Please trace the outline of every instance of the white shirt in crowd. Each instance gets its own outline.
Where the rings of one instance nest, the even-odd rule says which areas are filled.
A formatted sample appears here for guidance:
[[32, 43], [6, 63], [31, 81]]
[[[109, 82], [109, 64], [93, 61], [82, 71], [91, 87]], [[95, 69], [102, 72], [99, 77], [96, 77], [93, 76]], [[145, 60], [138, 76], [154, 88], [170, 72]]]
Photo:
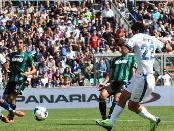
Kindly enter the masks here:
[[160, 82], [162, 82], [164, 86], [171, 86], [171, 78], [166, 72], [166, 74], [158, 76], [158, 79], [162, 81]]
[[114, 13], [113, 13], [112, 9], [104, 9], [102, 13], [103, 18], [104, 17], [108, 17], [109, 18], [114, 17]]
[[6, 61], [5, 57], [1, 54], [0, 55], [0, 84], [2, 81], [2, 66]]

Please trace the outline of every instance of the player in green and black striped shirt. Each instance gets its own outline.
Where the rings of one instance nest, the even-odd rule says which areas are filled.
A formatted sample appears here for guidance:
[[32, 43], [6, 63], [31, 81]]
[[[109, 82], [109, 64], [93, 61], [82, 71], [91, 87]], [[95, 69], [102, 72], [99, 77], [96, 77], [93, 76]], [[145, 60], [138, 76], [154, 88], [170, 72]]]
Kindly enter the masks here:
[[[109, 116], [108, 116], [109, 118], [121, 94], [121, 90], [124, 88], [124, 84], [130, 80], [130, 79], [135, 73], [136, 68], [137, 68], [135, 60], [134, 55], [127, 54], [129, 53], [129, 51], [128, 47], [125, 46], [125, 41], [122, 39], [121, 38], [118, 42], [118, 43], [121, 48], [121, 56], [118, 56], [112, 59], [111, 64], [110, 71], [106, 76], [105, 80], [100, 84], [99, 84], [98, 88], [100, 92], [99, 99], [99, 109], [103, 120], [107, 118], [106, 111], [106, 104], [105, 100], [111, 95], [114, 95], [114, 100], [110, 109]], [[109, 81], [111, 85], [105, 86]]]
[[[4, 92], [4, 96], [3, 96], [8, 102], [13, 110], [17, 109], [16, 108], [16, 96], [20, 94], [22, 94], [22, 92], [25, 88], [25, 84], [29, 75], [33, 75], [36, 71], [34, 64], [33, 59], [30, 53], [26, 52], [24, 48], [24, 41], [22, 38], [18, 38], [18, 39], [16, 42], [17, 51], [16, 52], [12, 52], [12, 54], [10, 54], [10, 68], [9, 79], [6, 87]], [[13, 114], [9, 114], [9, 119], [13, 120], [14, 115]], [[27, 71], [27, 68], [31, 68], [31, 71]]]

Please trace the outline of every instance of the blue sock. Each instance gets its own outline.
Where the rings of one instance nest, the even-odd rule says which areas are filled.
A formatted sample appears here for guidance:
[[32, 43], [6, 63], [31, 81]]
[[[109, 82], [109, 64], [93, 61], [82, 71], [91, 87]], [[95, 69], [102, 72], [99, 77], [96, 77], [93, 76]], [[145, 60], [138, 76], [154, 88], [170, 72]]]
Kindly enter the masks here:
[[12, 109], [8, 103], [4, 100], [3, 100], [2, 104], [0, 106], [7, 110], [11, 113], [13, 113], [14, 110]]

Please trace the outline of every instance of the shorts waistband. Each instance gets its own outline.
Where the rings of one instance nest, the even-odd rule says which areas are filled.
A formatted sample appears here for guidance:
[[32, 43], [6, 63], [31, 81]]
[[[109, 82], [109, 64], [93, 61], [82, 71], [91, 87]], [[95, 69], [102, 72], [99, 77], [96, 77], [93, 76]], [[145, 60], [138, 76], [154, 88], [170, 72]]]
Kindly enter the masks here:
[[144, 73], [140, 73], [138, 74], [142, 76], [146, 76], [152, 74], [154, 73], [142, 74]]

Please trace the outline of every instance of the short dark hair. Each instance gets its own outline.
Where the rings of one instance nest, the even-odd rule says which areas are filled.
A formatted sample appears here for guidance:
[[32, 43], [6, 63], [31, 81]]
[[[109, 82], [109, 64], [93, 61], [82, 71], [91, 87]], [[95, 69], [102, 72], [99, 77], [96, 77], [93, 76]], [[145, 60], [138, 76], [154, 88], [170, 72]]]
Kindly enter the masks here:
[[118, 38], [117, 45], [120, 46], [125, 46], [126, 44], [126, 40], [122, 38], [120, 38], [119, 40]]
[[22, 40], [24, 44], [24, 38], [22, 37], [18, 37], [16, 40], [17, 43], [19, 40]]
[[134, 31], [139, 31], [139, 33], [141, 33], [145, 32], [146, 28], [144, 24], [141, 22], [136, 22], [132, 24], [131, 29]]

